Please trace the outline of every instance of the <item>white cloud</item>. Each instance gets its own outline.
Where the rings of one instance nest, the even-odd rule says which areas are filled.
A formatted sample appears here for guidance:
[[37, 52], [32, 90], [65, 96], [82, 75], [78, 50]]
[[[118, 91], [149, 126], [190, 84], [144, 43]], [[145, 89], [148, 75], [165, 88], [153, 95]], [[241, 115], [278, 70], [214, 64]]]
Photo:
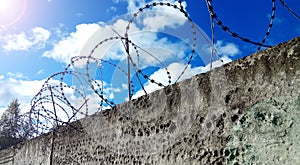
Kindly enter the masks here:
[[[122, 19], [118, 19], [116, 22], [111, 25], [106, 25], [103, 23], [95, 24], [97, 23], [89, 24], [80, 24], [76, 26], [76, 31], [63, 38], [55, 44], [53, 49], [44, 53], [43, 56], [47, 57], [52, 58], [57, 61], [66, 63], [70, 63], [71, 58], [75, 56], [85, 56], [89, 55], [92, 49], [101, 41], [110, 37], [114, 36], [118, 36], [112, 29], [116, 30], [119, 34], [124, 35], [125, 31], [125, 27], [128, 25], [128, 21]], [[114, 43], [106, 42], [97, 49], [95, 51], [93, 55], [95, 57], [100, 58], [112, 47], [116, 40], [111, 41]], [[111, 58], [119, 59], [123, 57], [118, 52], [117, 57], [112, 56]], [[130, 31], [137, 31], [137, 28], [133, 25]], [[122, 50], [123, 52], [123, 47]], [[76, 64], [79, 65], [81, 64]]]
[[51, 50], [44, 53], [43, 56], [47, 57], [52, 58], [60, 62], [69, 63], [70, 63], [71, 58], [75, 56], [79, 56], [82, 48], [89, 38], [100, 28], [99, 24], [80, 24], [76, 26], [76, 31], [71, 33], [69, 36], [65, 37], [56, 43], [54, 44], [54, 48]]
[[237, 55], [241, 53], [241, 52], [238, 47], [238, 46], [232, 43], [225, 43], [222, 41], [218, 40], [215, 45], [215, 47], [218, 53], [223, 56], [227, 56], [232, 57]]
[[[163, 31], [166, 27], [174, 29], [187, 23], [187, 20], [180, 11], [175, 9], [172, 7], [165, 7], [157, 6], [147, 12], [146, 11], [142, 14], [131, 24], [130, 29], [131, 31], [130, 40], [134, 43], [146, 50], [160, 60], [160, 62], [165, 62], [168, 60], [181, 59], [189, 48], [182, 42], [171, 42], [169, 38], [165, 37], [163, 38], [159, 37], [157, 32], [161, 32], [174, 37], [185, 40], [187, 38], [180, 38], [187, 36], [176, 33], [168, 31]], [[119, 45], [115, 45], [107, 54], [106, 58], [117, 60], [122, 60], [126, 57], [126, 53], [124, 53], [124, 49], [121, 43]], [[139, 50], [140, 63], [140, 67], [145, 67], [150, 65], [154, 66], [159, 63], [156, 59], [152, 57], [146, 52]], [[129, 3], [128, 4], [128, 12], [136, 12], [140, 8], [147, 4], [144, 0], [130, 0], [125, 2]], [[173, 3], [179, 6], [178, 2], [176, 0], [172, 0], [167, 2]], [[118, 26], [118, 28], [124, 29], [126, 25], [124, 26]], [[131, 49], [131, 54], [135, 54], [135, 50]], [[149, 1], [148, 4], [155, 2], [161, 2], [159, 1]], [[187, 3], [183, 2], [184, 9]], [[137, 56], [132, 55], [133, 59]], [[154, 10], [157, 12], [150, 12]]]
[[[32, 96], [36, 95], [41, 88], [45, 81], [46, 80], [31, 80], [33, 81], [27, 80], [23, 80], [11, 78], [7, 78], [9, 79], [4, 79], [0, 80], [0, 87], [1, 85], [0, 94], [0, 98], [4, 98], [0, 100], [0, 107], [3, 105], [5, 105], [15, 98], [19, 99], [20, 103], [29, 103], [29, 101], [34, 97]], [[58, 85], [60, 81], [56, 80], [50, 80], [50, 84], [54, 84]]]
[[0, 106], [0, 117], [1, 117], [3, 113], [4, 113], [7, 108], [8, 107], [3, 107], [2, 109]]
[[110, 8], [105, 11], [108, 12], [116, 12], [117, 10], [117, 8], [113, 6], [110, 7]]
[[78, 17], [80, 17], [84, 16], [84, 14], [79, 12], [79, 13], [74, 14]]
[[127, 90], [128, 88], [128, 84], [121, 84], [123, 90]]
[[[284, 19], [280, 18], [277, 16], [273, 19], [273, 23], [278, 25], [282, 23], [283, 23]], [[271, 14], [267, 14], [267, 18], [270, 19], [271, 18]]]
[[63, 38], [69, 35], [69, 34], [70, 33], [66, 32], [68, 28], [62, 23], [59, 23], [58, 26], [54, 27], [51, 28], [52, 33], [53, 31], [54, 37], [58, 39]]
[[[0, 92], [0, 107], [3, 106], [7, 106], [13, 98], [14, 99], [18, 99], [18, 100], [21, 104], [22, 105], [27, 105], [35, 94], [39, 91], [42, 86], [42, 85], [44, 82], [44, 80], [40, 81], [35, 80], [35, 81], [20, 80], [12, 78], [7, 78], [9, 79], [1, 79], [0, 82], [0, 87], [1, 85]], [[30, 109], [23, 109], [23, 112]]]
[[[167, 65], [173, 61], [182, 60], [186, 53], [189, 49], [188, 45], [187, 45], [181, 41], [170, 41], [167, 37], [159, 38], [157, 34], [158, 33], [145, 31], [146, 32], [135, 33], [130, 36], [131, 41], [143, 49], [138, 49], [139, 61], [136, 53], [132, 46], [130, 52], [132, 60], [137, 64], [139, 64], [139, 68], [144, 68], [150, 66], [161, 66], [161, 62]], [[124, 63], [127, 56], [121, 43], [118, 43], [111, 48], [107, 53], [104, 58], [106, 60], [120, 60]]]
[[103, 92], [104, 96], [108, 98], [109, 100], [113, 100], [115, 97], [115, 93], [119, 93], [122, 92], [122, 89], [121, 89], [117, 87], [115, 88], [111, 85], [113, 84], [108, 84], [105, 82], [103, 82], [103, 87], [104, 85], [103, 90]]
[[128, 3], [127, 7], [127, 11], [131, 13], [134, 12], [138, 11], [138, 9], [146, 4], [145, 1], [146, 0], [128, 0], [127, 3]]
[[[157, 83], [161, 83], [165, 85], [165, 86], [168, 85], [168, 80], [169, 82], [168, 76], [165, 69], [160, 69], [156, 71], [148, 78], [155, 80]], [[172, 63], [167, 67], [169, 72], [170, 72], [172, 77], [171, 81], [173, 82], [177, 80], [176, 79], [181, 73], [184, 69], [185, 68], [185, 64], [179, 63]], [[144, 89], [145, 89], [147, 93], [151, 93], [156, 90], [163, 88], [161, 87], [160, 87], [156, 84], [152, 83], [151, 84], [149, 80], [148, 82], [144, 84]], [[193, 76], [194, 74], [190, 66], [189, 66], [182, 78], [188, 78]], [[134, 99], [141, 96], [145, 94], [143, 90], [140, 90], [133, 95], [133, 99]]]
[[[155, 30], [153, 31], [161, 30], [167, 27], [175, 28], [179, 25], [183, 25], [187, 20], [184, 16], [184, 14], [179, 11], [179, 10], [172, 7], [165, 6], [161, 6], [157, 5], [157, 6], [153, 7], [150, 9], [146, 9], [142, 12], [141, 12], [137, 18], [139, 20], [143, 19], [142, 21], [144, 25], [144, 30]], [[144, 7], [147, 4], [151, 4], [154, 2], [165, 2], [161, 0], [160, 1], [154, 0], [147, 2], [144, 1], [146, 0], [127, 0], [129, 1], [125, 1], [128, 3], [127, 10], [130, 13], [135, 13], [139, 11], [139, 7], [140, 8]], [[175, 5], [179, 6], [179, 3], [175, 0], [169, 0], [168, 2]], [[185, 9], [187, 5], [185, 1], [183, 1], [182, 4], [184, 8]]]
[[[152, 0], [147, 2], [144, 0], [127, 0], [126, 2], [128, 3], [127, 7], [127, 11], [131, 13], [136, 12], [140, 9], [139, 8], [143, 7], [147, 4], [152, 4], [154, 2], [165, 2], [167, 1], [159, 0]], [[168, 11], [172, 11], [172, 8], [174, 7], [164, 8], [166, 7], [162, 8], [160, 6], [156, 6], [158, 7], [154, 7], [159, 9], [161, 10]], [[177, 0], [169, 0], [168, 2], [172, 4], [177, 4], [175, 5], [179, 6], [179, 4]], [[187, 5], [185, 1], [183, 1], [182, 4], [184, 8], [186, 8], [186, 4]], [[126, 0], [122, 0], [124, 1]]]
[[231, 60], [228, 56], [224, 56], [220, 58], [220, 59], [213, 62], [212, 63], [211, 65], [210, 63], [205, 66], [203, 66], [192, 68], [193, 72], [194, 73], [198, 74], [201, 73], [205, 73], [209, 71], [214, 68], [221, 67], [223, 65], [232, 61], [232, 58]]
[[[1, 85], [0, 92], [0, 114], [1, 116], [2, 111], [6, 109], [7, 105], [14, 99], [18, 99], [19, 103], [21, 104], [20, 109], [21, 109], [21, 113], [24, 113], [29, 111], [31, 107], [30, 102], [32, 99], [40, 90], [45, 81], [46, 80], [33, 80], [31, 81], [27, 80], [23, 80], [11, 78], [7, 78], [9, 79], [1, 79], [0, 82], [0, 87]], [[73, 95], [74, 94], [74, 90], [70, 89], [65, 89], [64, 91], [66, 96], [69, 97]], [[48, 83], [53, 86], [58, 85], [59, 85], [60, 81], [51, 79]], [[53, 105], [49, 103], [49, 105], [45, 104], [45, 108], [50, 109], [51, 109]], [[61, 113], [63, 112], [59, 112], [57, 113]]]
[[[96, 94], [93, 93], [86, 96], [86, 99], [88, 99], [87, 105], [88, 107], [88, 115], [94, 114], [94, 113], [98, 111], [100, 99], [99, 98]], [[80, 107], [85, 103], [84, 99], [80, 97], [76, 97], [73, 95], [70, 101], [74, 104], [74, 107]], [[80, 114], [79, 112], [77, 116], [76, 114], [77, 119], [84, 117], [84, 114]], [[83, 106], [81, 110], [80, 108], [80, 112], [85, 113], [85, 106]], [[68, 109], [70, 108], [66, 108], [64, 109]], [[73, 112], [69, 112], [70, 114]], [[62, 112], [60, 113], [65, 113], [63, 112]], [[62, 114], [61, 116], [63, 116]]]
[[143, 29], [148, 30], [152, 30], [156, 31], [158, 30], [162, 30], [167, 27], [175, 28], [179, 26], [184, 24], [187, 20], [186, 18], [174, 15], [169, 14], [171, 13], [156, 12], [155, 13], [151, 13], [151, 17], [148, 13], [148, 15], [143, 21], [145, 28]]
[[11, 78], [18, 79], [28, 79], [28, 77], [24, 75], [24, 74], [19, 72], [15, 73], [8, 72], [6, 75]]
[[0, 75], [0, 80], [4, 79], [6, 77], [4, 75]]
[[40, 75], [44, 74], [44, 70], [42, 69], [38, 71], [37, 74]]
[[[69, 63], [72, 57], [77, 56], [88, 55], [95, 45], [100, 41], [113, 36], [119, 35], [112, 31], [112, 28], [117, 31], [120, 35], [124, 35], [126, 29], [124, 28], [128, 25], [128, 21], [120, 18], [115, 21], [112, 25], [96, 24], [80, 24], [76, 26], [76, 31], [63, 38], [55, 44], [53, 49], [44, 53], [44, 56], [47, 57], [52, 58], [60, 62]], [[157, 34], [147, 35], [148, 34], [143, 35], [144, 31], [148, 31], [150, 30], [155, 32], [159, 30], [163, 30], [165, 27], [169, 27], [174, 28], [185, 23], [187, 19], [180, 17], [173, 17], [165, 14], [175, 14], [179, 12], [172, 8], [164, 7], [165, 8], [157, 7], [162, 9], [162, 12], [166, 12], [164, 14], [155, 12], [151, 14], [146, 14], [147, 17], [142, 21], [141, 27], [137, 27], [136, 22], [132, 23], [130, 27], [129, 34], [137, 33], [141, 34], [139, 38], [139, 41], [150, 43], [156, 42], [156, 46], [160, 44], [160, 48], [167, 47], [166, 44], [171, 44], [172, 48], [177, 48], [178, 44], [166, 43], [169, 41], [157, 40]], [[118, 60], [122, 60], [126, 55], [123, 48], [122, 44], [118, 41], [119, 43], [118, 47], [114, 49], [110, 49], [113, 45], [107, 43], [101, 46], [101, 50], [97, 49], [94, 54], [100, 59], [110, 48], [108, 55], [110, 59]], [[135, 1], [131, 0], [128, 3], [128, 11], [132, 11], [134, 8], [138, 8], [146, 4], [144, 0], [139, 0]], [[174, 0], [170, 3], [179, 3]], [[113, 2], [117, 3], [120, 1], [115, 1]], [[186, 7], [185, 3], [182, 4]]]
[[16, 50], [18, 51], [23, 50], [27, 50], [31, 48], [41, 49], [45, 47], [45, 45], [51, 34], [49, 31], [41, 27], [36, 27], [32, 29], [32, 31], [28, 34], [27, 34], [24, 32], [22, 32], [18, 34], [9, 34], [3, 37], [3, 41], [4, 43], [2, 47], [7, 51], [12, 51]]

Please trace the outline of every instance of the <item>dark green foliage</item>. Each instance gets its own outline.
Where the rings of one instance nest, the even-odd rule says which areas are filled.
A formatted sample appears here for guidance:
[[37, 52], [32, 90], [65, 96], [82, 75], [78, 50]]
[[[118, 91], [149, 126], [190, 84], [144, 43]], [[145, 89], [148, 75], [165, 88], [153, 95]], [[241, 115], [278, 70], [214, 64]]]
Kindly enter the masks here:
[[22, 141], [21, 139], [11, 137], [7, 137], [1, 136], [0, 139], [0, 150], [3, 149], [10, 147], [17, 144], [18, 143]]
[[3, 114], [0, 119], [0, 149], [3, 149], [9, 147], [18, 143], [28, 138], [29, 137], [31, 128], [30, 123], [26, 118], [22, 116], [20, 109], [20, 104], [19, 104], [17, 99], [14, 99], [9, 105], [7, 109]]

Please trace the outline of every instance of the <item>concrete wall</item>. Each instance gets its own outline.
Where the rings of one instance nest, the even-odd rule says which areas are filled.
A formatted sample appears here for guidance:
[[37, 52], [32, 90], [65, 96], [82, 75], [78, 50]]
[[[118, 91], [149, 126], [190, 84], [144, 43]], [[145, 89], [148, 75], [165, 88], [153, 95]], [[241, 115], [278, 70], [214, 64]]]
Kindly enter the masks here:
[[0, 164], [94, 164], [179, 164], [218, 164], [300, 164], [300, 98], [300, 37], [290, 41], [231, 63], [207, 73], [195, 76], [192, 78], [133, 101], [122, 104], [113, 109], [104, 111], [74, 123], [73, 126], [80, 129], [75, 130], [69, 127], [60, 128], [57, 132], [53, 132], [25, 142], [9, 149], [0, 151]]

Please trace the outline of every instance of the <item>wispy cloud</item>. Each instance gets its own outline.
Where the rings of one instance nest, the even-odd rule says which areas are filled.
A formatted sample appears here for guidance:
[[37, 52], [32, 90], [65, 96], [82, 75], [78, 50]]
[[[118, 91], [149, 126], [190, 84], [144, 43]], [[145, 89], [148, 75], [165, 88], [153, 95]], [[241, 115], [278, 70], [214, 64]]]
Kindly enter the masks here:
[[77, 14], [76, 12], [76, 17], [80, 17], [84, 16], [84, 14], [79, 12]]
[[[283, 23], [284, 19], [283, 19], [278, 16], [276, 16], [273, 21], [273, 23], [278, 25], [279, 24]], [[271, 18], [271, 14], [267, 14], [267, 18], [270, 19]]]
[[42, 69], [38, 71], [37, 74], [40, 75], [44, 74], [44, 70]]
[[107, 14], [109, 12], [116, 12], [117, 10], [117, 8], [113, 6], [110, 7], [110, 8], [106, 10]]
[[37, 49], [41, 49], [45, 47], [46, 42], [49, 38], [51, 34], [50, 31], [47, 30], [41, 27], [36, 27], [32, 29], [30, 33], [20, 32], [22, 33], [16, 34], [10, 34], [6, 35], [2, 38], [2, 42], [4, 42], [5, 43], [1, 46], [7, 51], [24, 51], [33, 48]]
[[19, 72], [15, 73], [8, 72], [6, 75], [10, 78], [19, 79], [28, 79], [28, 77], [24, 75], [24, 74]]
[[112, 0], [113, 3], [119, 3], [121, 1], [119, 0]]

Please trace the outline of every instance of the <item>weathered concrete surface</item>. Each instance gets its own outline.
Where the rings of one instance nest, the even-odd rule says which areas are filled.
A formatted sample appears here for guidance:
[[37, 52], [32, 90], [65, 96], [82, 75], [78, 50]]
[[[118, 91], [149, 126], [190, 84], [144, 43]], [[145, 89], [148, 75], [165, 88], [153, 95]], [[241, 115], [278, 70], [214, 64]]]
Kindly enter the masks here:
[[130, 102], [120, 105], [113, 109], [104, 111], [72, 124], [81, 129], [75, 130], [71, 128], [61, 128], [55, 133], [50, 133], [18, 145], [7, 150], [0, 151], [0, 164], [51, 164], [110, 164], [192, 164], [296, 164], [300, 164], [300, 133], [299, 129], [300, 123], [300, 37], [290, 41], [231, 63], [207, 73], [195, 76], [190, 79]]
[[14, 149], [10, 148], [11, 149], [1, 150], [0, 153], [0, 164], [13, 165], [14, 153]]
[[239, 164], [300, 164], [300, 124], [299, 120], [300, 114], [300, 101], [299, 97], [281, 97], [277, 98], [272, 98], [262, 102], [257, 103], [241, 116], [232, 129], [231, 134], [227, 137], [226, 154], [228, 163], [239, 162]]

